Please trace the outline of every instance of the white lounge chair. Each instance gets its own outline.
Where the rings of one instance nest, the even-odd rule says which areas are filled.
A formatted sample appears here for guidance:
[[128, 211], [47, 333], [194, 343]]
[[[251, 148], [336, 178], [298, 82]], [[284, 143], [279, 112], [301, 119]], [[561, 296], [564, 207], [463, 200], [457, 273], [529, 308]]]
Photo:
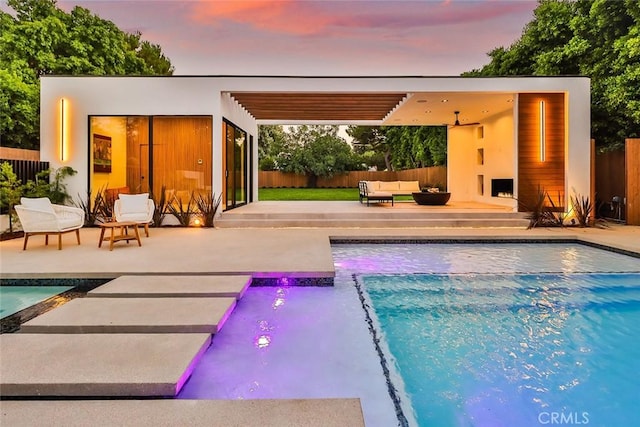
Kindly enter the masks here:
[[117, 222], [135, 222], [144, 227], [146, 237], [149, 237], [149, 231], [148, 226], [153, 220], [153, 216], [155, 208], [155, 204], [153, 200], [149, 198], [149, 193], [135, 194], [124, 194], [120, 193], [114, 204], [113, 214]]
[[79, 230], [84, 224], [84, 210], [74, 207], [52, 204], [48, 198], [28, 198], [22, 197], [20, 205], [16, 205], [15, 208], [24, 232], [24, 239], [23, 250], [26, 250], [28, 238], [33, 235], [45, 235], [45, 245], [48, 245], [48, 235], [58, 235], [58, 249], [61, 250], [62, 246], [62, 234], [75, 231], [78, 244], [80, 244], [80, 239]]

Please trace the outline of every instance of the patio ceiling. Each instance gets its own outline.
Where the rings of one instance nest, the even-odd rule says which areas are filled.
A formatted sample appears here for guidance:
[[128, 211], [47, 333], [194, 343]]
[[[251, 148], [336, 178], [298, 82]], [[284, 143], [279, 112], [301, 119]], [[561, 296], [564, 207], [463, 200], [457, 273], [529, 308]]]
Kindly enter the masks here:
[[277, 92], [231, 92], [231, 96], [258, 121], [271, 121], [284, 123], [325, 121], [339, 123], [353, 123], [364, 122], [391, 125], [437, 125], [452, 124], [455, 119], [454, 111], [460, 111], [459, 119], [461, 123], [481, 122], [486, 118], [512, 108], [515, 94], [504, 92], [455, 92], [375, 93]]
[[334, 121], [382, 121], [394, 108], [400, 104], [407, 95], [406, 93], [328, 93], [324, 92], [312, 93], [266, 92], [233, 92], [229, 94], [257, 120], [310, 121], [319, 121], [323, 120]]
[[513, 108], [515, 93], [499, 92], [421, 92], [414, 93], [398, 108], [393, 111], [385, 120], [384, 125], [452, 125], [455, 120], [455, 111], [460, 111], [459, 118], [461, 124], [481, 122], [489, 117], [502, 113]]

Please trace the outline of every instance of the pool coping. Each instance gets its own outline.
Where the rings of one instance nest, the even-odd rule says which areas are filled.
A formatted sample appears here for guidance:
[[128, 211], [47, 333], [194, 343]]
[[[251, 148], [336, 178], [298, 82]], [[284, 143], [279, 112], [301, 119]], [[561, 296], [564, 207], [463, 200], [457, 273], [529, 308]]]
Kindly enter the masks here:
[[637, 258], [640, 258], [640, 251], [635, 251], [606, 244], [582, 239], [578, 237], [544, 237], [538, 238], [534, 237], [530, 238], [515, 237], [511, 238], [486, 236], [470, 237], [448, 236], [432, 237], [396, 236], [364, 237], [354, 236], [338, 236], [330, 237], [331, 245], [354, 244], [465, 244], [477, 244], [490, 243], [515, 244], [519, 243], [528, 244], [579, 244]]

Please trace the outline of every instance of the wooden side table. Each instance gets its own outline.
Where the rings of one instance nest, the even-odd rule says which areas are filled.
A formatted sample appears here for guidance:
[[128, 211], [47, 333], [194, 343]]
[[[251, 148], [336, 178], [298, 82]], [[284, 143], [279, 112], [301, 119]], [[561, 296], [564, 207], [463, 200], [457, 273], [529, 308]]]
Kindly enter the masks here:
[[[129, 240], [137, 240], [139, 246], [141, 246], [141, 242], [138, 229], [136, 222], [108, 222], [99, 224], [101, 231], [98, 247], [100, 248], [103, 241], [108, 240], [110, 243], [109, 250], [112, 251], [114, 243], [120, 241], [125, 241], [129, 244]], [[110, 236], [105, 238], [104, 235], [106, 229], [110, 229]], [[133, 230], [133, 234], [129, 234], [130, 229]]]

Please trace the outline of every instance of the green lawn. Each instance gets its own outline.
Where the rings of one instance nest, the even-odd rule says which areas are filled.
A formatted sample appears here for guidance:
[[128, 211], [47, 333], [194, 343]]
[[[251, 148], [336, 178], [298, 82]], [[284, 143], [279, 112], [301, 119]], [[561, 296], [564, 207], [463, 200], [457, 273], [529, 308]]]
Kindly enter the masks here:
[[[359, 201], [358, 188], [259, 188], [259, 200], [264, 201], [354, 201]], [[409, 200], [413, 200], [411, 196], [399, 196], [394, 198], [396, 201]]]
[[358, 188], [259, 188], [259, 200], [264, 201], [290, 201], [297, 200], [302, 201], [307, 200], [330, 201], [359, 201]]

